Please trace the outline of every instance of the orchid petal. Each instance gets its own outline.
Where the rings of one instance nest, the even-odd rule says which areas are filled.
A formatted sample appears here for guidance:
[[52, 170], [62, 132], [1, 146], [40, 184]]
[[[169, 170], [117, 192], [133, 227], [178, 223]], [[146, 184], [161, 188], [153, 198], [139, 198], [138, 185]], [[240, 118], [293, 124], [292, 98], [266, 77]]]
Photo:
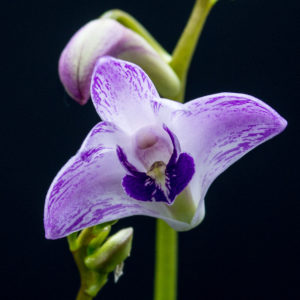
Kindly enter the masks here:
[[98, 207], [96, 200], [100, 196], [99, 191], [102, 192], [104, 199], [110, 196], [110, 189], [120, 190], [118, 182], [120, 177], [125, 175], [117, 160], [115, 153], [114, 145], [121, 142], [126, 136], [112, 124], [105, 122], [101, 122], [94, 127], [89, 134], [77, 154], [71, 158], [56, 176], [49, 190], [46, 198], [45, 213], [45, 222], [46, 236], [49, 238], [54, 238], [68, 234], [92, 223], [97, 224], [100, 214], [97, 216], [96, 211]]
[[133, 132], [144, 126], [155, 122], [153, 111], [150, 102], [151, 99], [159, 97], [154, 85], [144, 71], [136, 65], [109, 57], [100, 58], [94, 70], [91, 86], [91, 94], [94, 105], [98, 113], [103, 120], [110, 121], [117, 125], [125, 131], [129, 132]]
[[[232, 164], [252, 149], [283, 131], [287, 123], [281, 116], [270, 107], [261, 101], [249, 95], [230, 93], [222, 93], [196, 99], [184, 105], [184, 109], [173, 112], [173, 129], [181, 143], [182, 151], [190, 153], [195, 160], [196, 168], [196, 173], [191, 182], [191, 191], [199, 209], [203, 210], [204, 197], [209, 187], [216, 177], [225, 170]], [[202, 220], [195, 216], [193, 222], [194, 227]], [[199, 213], [202, 217], [204, 213]]]

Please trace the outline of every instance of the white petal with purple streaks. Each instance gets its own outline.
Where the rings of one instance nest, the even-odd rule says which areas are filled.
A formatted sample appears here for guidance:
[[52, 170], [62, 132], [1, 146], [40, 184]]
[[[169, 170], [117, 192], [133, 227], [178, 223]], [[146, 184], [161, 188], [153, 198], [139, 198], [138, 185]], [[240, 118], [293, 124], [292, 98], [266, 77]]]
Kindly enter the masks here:
[[113, 60], [109, 57], [103, 57], [98, 62], [94, 70], [91, 86], [91, 94], [94, 105], [100, 117], [104, 120], [113, 122], [125, 131], [130, 132], [135, 131], [148, 124], [156, 123], [151, 107], [151, 100], [159, 97], [159, 96], [153, 84], [147, 75], [143, 72], [141, 68], [127, 62], [118, 60]]
[[[258, 145], [280, 133], [286, 126], [286, 121], [276, 112], [266, 104], [250, 95], [231, 93], [221, 93], [196, 99], [185, 104], [184, 109], [173, 112], [173, 129], [181, 143], [182, 150], [192, 154], [195, 160], [196, 166], [196, 175], [190, 184], [193, 198], [200, 202], [204, 202], [204, 197], [209, 187], [215, 178], [232, 164]], [[200, 221], [196, 219], [192, 221], [196, 225]]]

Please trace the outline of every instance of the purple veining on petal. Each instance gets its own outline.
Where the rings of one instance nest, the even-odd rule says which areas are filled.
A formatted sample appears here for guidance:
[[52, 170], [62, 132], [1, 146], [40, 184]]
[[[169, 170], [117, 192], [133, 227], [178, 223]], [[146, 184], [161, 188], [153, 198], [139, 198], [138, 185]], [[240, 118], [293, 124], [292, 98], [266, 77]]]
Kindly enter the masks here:
[[[108, 106], [115, 104], [111, 100], [104, 103], [101, 102], [110, 96], [117, 98], [117, 91], [112, 90], [112, 85], [117, 86], [123, 89], [127, 88], [130, 94], [136, 93], [135, 97], [139, 101], [143, 100], [146, 95], [148, 99], [151, 94], [153, 98], [159, 96], [148, 76], [137, 66], [108, 57], [102, 57], [95, 68], [91, 89], [94, 102], [96, 109], [104, 104]], [[104, 112], [109, 113], [109, 108]], [[140, 80], [140, 76], [143, 76], [142, 80]], [[130, 84], [126, 85], [126, 80]], [[145, 89], [148, 92], [145, 94]]]
[[100, 151], [102, 151], [107, 148], [104, 148], [101, 144], [99, 147], [91, 149], [88, 150], [80, 153], [80, 157], [83, 161], [88, 162], [90, 162], [93, 156], [94, 155], [98, 153]]
[[49, 199], [48, 210], [50, 209], [54, 201], [59, 201], [69, 189], [74, 188], [70, 184], [75, 178], [84, 173], [84, 171], [79, 169], [83, 169], [85, 163], [85, 168], [88, 169], [88, 165], [93, 165], [93, 160], [100, 158], [102, 156], [102, 152], [104, 148], [102, 146], [97, 149], [92, 150], [81, 153], [79, 155], [69, 167], [57, 178], [56, 183], [52, 188]]
[[206, 104], [209, 104], [214, 102], [220, 99], [222, 99], [226, 97], [227, 96], [224, 95], [216, 97], [211, 97], [207, 102], [206, 100]]
[[158, 113], [161, 107], [162, 107], [162, 103], [158, 103], [160, 102], [154, 100], [150, 100], [151, 105], [154, 113]]
[[[270, 111], [261, 101], [261, 103], [253, 101], [254, 97], [238, 96], [235, 94], [224, 93], [222, 94], [218, 94], [215, 96], [209, 96], [198, 99], [203, 99], [202, 101], [193, 101], [186, 103], [185, 107], [189, 107], [186, 109], [178, 110], [173, 114], [177, 116], [183, 115], [188, 116], [196, 116], [200, 114], [207, 113], [215, 113], [219, 111], [220, 115], [215, 115], [215, 117], [221, 118], [222, 116], [221, 112], [225, 109], [227, 114], [231, 112], [231, 113], [243, 111], [250, 113], [256, 113], [258, 108], [261, 113], [266, 113], [267, 115]], [[208, 98], [209, 100], [204, 99], [204, 98]], [[230, 100], [227, 99], [230, 97]]]
[[[114, 205], [112, 205], [106, 208], [100, 209], [101, 208], [94, 210], [95, 205], [96, 206], [100, 206], [97, 204], [90, 206], [89, 210], [88, 210], [83, 214], [76, 218], [72, 224], [64, 230], [68, 232], [72, 232], [76, 231], [81, 228], [89, 226], [90, 223], [93, 223], [99, 220], [103, 219], [104, 216], [110, 214], [108, 215], [112, 216], [116, 214], [122, 209], [124, 209], [124, 205], [120, 204]], [[88, 221], [89, 222], [83, 223], [84, 218], [87, 215], [92, 212], [93, 218]]]
[[103, 133], [112, 133], [117, 131], [119, 129], [112, 123], [104, 122], [100, 122], [93, 128], [91, 133], [91, 137], [97, 134], [98, 133], [102, 132]]
[[268, 105], [257, 99], [251, 96], [241, 94], [227, 93], [223, 93], [204, 97], [185, 103], [183, 109], [178, 110], [173, 113], [175, 126], [172, 127], [181, 143], [182, 151], [190, 153], [195, 161], [197, 182], [192, 180], [191, 187], [191, 192], [203, 201], [206, 192], [214, 179], [232, 164], [258, 145], [271, 138], [282, 131], [286, 125], [286, 121]]
[[148, 124], [155, 122], [155, 116], [150, 104], [150, 100], [159, 96], [153, 84], [141, 68], [133, 64], [110, 57], [102, 57], [98, 61], [93, 73], [91, 87], [91, 94], [94, 105], [98, 113], [103, 120], [110, 121], [127, 132], [131, 132]]
[[65, 222], [60, 223], [56, 222], [47, 224], [47, 238], [55, 239], [63, 237], [73, 232], [78, 231], [84, 228], [92, 226], [98, 224], [102, 222], [106, 222], [128, 216], [135, 215], [147, 215], [155, 217], [164, 217], [155, 207], [145, 206], [144, 203], [146, 202], [134, 202], [130, 202], [127, 198], [120, 199], [120, 202], [114, 202], [114, 198], [110, 197], [109, 198], [105, 198], [98, 202], [93, 204], [90, 204], [88, 210], [79, 208], [72, 211], [72, 214], [67, 215]]
[[[264, 126], [259, 127], [249, 126], [247, 131], [246, 129], [227, 136], [224, 139], [222, 144], [218, 146], [219, 150], [214, 156], [210, 158], [210, 163], [214, 163], [216, 165], [222, 166], [224, 167], [228, 161], [229, 161], [233, 158], [238, 155], [246, 152], [265, 140], [270, 136], [276, 133], [277, 129], [275, 128], [267, 128]], [[234, 145], [234, 147], [226, 151], [222, 150], [227, 146]], [[253, 132], [254, 129], [257, 132], [249, 134], [249, 132]]]

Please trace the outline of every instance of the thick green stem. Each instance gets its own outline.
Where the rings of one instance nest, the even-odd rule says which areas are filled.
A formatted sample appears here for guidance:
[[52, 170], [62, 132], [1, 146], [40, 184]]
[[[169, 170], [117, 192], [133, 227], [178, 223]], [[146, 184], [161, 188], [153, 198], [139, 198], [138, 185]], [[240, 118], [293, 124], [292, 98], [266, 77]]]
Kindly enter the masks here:
[[156, 241], [156, 253], [155, 276], [155, 285], [154, 300], [176, 300], [177, 288], [177, 232], [171, 228], [168, 224], [161, 220], [157, 220]]
[[84, 247], [72, 252], [73, 256], [80, 274], [81, 285], [77, 295], [76, 300], [90, 300], [94, 298], [97, 294], [100, 289], [104, 286], [107, 281], [107, 274], [102, 274], [98, 272], [89, 269], [85, 266], [84, 262], [84, 258], [86, 255], [86, 248]]
[[76, 300], [90, 300], [94, 298], [86, 293], [86, 291], [87, 287], [88, 289], [87, 283], [87, 279], [89, 276], [89, 271], [84, 264], [84, 262], [83, 258], [85, 255], [86, 248], [82, 249], [79, 249], [75, 251], [72, 251], [73, 256], [77, 266], [80, 274], [81, 286], [76, 298]]
[[104, 286], [107, 280], [107, 274], [102, 274], [98, 272], [88, 269], [84, 262], [84, 260], [87, 254], [87, 246], [89, 242], [96, 235], [93, 235], [93, 227], [84, 229], [77, 237], [77, 233], [69, 235], [67, 238], [69, 245], [69, 247], [79, 271], [81, 285], [77, 295], [76, 300], [90, 300], [94, 298], [97, 294], [100, 289]]
[[181, 81], [181, 89], [179, 93], [174, 100], [180, 101], [181, 102], [184, 97], [187, 75], [190, 64], [201, 33], [207, 17], [211, 9], [218, 0], [196, 0], [195, 4], [192, 11], [191, 15], [185, 28], [173, 52], [171, 60], [169, 64], [173, 69], [176, 73]]
[[[177, 232], [174, 230], [162, 220], [157, 220], [156, 239], [156, 258], [155, 271], [154, 294], [154, 300], [176, 300], [177, 294], [177, 255], [178, 241]], [[173, 52], [171, 60], [169, 64], [176, 73], [181, 81], [181, 88], [179, 94], [173, 99], [183, 103], [185, 91], [187, 75], [190, 64], [202, 30], [207, 17], [211, 9], [218, 0], [196, 0], [191, 15], [185, 28]]]

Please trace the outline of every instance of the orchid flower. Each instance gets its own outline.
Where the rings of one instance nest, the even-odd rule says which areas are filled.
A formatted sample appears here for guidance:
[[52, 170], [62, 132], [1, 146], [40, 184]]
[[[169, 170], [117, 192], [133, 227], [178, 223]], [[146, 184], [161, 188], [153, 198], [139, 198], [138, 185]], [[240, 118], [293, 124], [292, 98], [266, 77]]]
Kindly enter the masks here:
[[69, 95], [80, 104], [84, 105], [90, 97], [90, 83], [93, 70], [98, 59], [103, 56], [108, 55], [121, 59], [133, 62], [142, 67], [149, 75], [153, 80], [159, 91], [162, 95], [171, 97], [176, 95], [179, 90], [180, 83], [176, 74], [168, 64], [170, 57], [167, 53], [158, 53], [143, 37], [114, 20], [105, 17], [91, 21], [81, 28], [71, 39], [62, 52], [59, 62], [59, 74], [61, 81]]
[[134, 215], [144, 215], [162, 219], [177, 231], [185, 231], [197, 226], [203, 219], [205, 212], [204, 199], [209, 187], [216, 177], [253, 148], [280, 133], [288, 124], [280, 115], [265, 103], [249, 95], [233, 93], [221, 93], [198, 98], [184, 104], [161, 98], [148, 76], [141, 68], [134, 64], [107, 56], [99, 59], [94, 69], [91, 81], [91, 98], [98, 114], [103, 121], [97, 124], [89, 133], [76, 155], [69, 160], [56, 176], [49, 190], [46, 198], [44, 220], [46, 237], [50, 239], [61, 238], [71, 233], [96, 224]]

